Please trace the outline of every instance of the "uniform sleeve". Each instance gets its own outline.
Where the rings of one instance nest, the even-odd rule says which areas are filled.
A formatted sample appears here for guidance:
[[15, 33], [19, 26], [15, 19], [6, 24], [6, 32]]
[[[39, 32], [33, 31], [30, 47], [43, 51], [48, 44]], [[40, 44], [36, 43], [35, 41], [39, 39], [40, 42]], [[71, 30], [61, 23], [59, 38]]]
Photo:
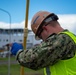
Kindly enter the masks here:
[[18, 61], [22, 66], [30, 68], [35, 70], [43, 68], [50, 65], [53, 65], [60, 60], [65, 60], [70, 58], [74, 56], [75, 52], [75, 46], [74, 48], [75, 44], [71, 38], [70, 40], [70, 37], [64, 34], [60, 34], [58, 35], [54, 35], [50, 37], [44, 42], [43, 42], [38, 46], [31, 48], [32, 49], [22, 51], [17, 54], [17, 59]]

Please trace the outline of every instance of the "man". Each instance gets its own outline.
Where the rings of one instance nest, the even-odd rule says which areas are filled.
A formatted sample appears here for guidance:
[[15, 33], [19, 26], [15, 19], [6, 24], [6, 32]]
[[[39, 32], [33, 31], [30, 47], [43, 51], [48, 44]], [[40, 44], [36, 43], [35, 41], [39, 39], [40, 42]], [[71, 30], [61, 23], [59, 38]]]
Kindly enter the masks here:
[[52, 13], [45, 11], [40, 11], [36, 13], [32, 19], [31, 24], [32, 31], [36, 34], [35, 35], [36, 39], [41, 39], [44, 41], [41, 44], [28, 50], [21, 50], [23, 49], [22, 45], [15, 43], [12, 45], [12, 47], [11, 51], [13, 55], [16, 55], [17, 60], [20, 64], [21, 65], [25, 67], [26, 67], [36, 70], [43, 68], [44, 68], [44, 74], [47, 75], [76, 75], [76, 56], [75, 52], [76, 48], [76, 36], [71, 32], [67, 30], [62, 28], [57, 20], [58, 20], [58, 16], [53, 13]]

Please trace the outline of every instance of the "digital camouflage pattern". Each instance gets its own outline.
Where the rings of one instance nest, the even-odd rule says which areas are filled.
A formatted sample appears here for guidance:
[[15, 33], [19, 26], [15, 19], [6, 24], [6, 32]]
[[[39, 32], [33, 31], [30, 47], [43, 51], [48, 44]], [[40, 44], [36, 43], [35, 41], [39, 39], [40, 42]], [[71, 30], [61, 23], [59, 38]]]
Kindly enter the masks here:
[[48, 66], [53, 65], [60, 60], [65, 60], [71, 58], [75, 55], [76, 44], [74, 42], [68, 35], [64, 34], [52, 34], [54, 35], [50, 35], [46, 40], [47, 41], [44, 41], [39, 45], [32, 48], [28, 50], [21, 51], [17, 53], [17, 59], [22, 66], [30, 68], [35, 70], [43, 68]]

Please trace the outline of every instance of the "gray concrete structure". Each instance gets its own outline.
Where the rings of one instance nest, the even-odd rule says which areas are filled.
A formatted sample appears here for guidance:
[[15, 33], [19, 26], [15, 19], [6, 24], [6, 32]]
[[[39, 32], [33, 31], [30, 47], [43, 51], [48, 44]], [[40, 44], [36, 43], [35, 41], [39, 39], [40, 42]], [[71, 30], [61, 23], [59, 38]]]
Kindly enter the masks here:
[[[23, 43], [24, 31], [23, 29], [0, 29], [0, 48], [6, 45], [7, 44], [15, 42], [22, 43]], [[30, 47], [40, 43], [41, 41], [42, 40], [39, 41], [35, 40], [35, 38], [33, 32], [30, 30], [28, 30], [27, 43], [27, 48], [31, 48]]]

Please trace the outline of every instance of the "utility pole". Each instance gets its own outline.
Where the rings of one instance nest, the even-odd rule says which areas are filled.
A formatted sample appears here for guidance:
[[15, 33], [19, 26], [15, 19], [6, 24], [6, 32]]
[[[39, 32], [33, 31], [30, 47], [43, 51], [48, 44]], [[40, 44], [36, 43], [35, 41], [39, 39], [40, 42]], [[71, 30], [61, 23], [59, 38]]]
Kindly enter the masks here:
[[[0, 9], [0, 10], [8, 14], [9, 18], [9, 27], [11, 30], [11, 16], [9, 12], [1, 8]], [[8, 62], [8, 75], [10, 75], [10, 49], [9, 47], [9, 51]], [[11, 43], [11, 35], [9, 35], [9, 43]], [[9, 34], [10, 34], [10, 33], [9, 32]]]
[[[28, 20], [29, 8], [29, 1], [31, 0], [26, 0], [26, 12], [25, 19], [25, 23], [24, 34], [24, 38], [23, 45], [25, 51], [26, 49], [27, 40], [28, 28]], [[24, 67], [21, 66], [21, 74], [19, 75], [24, 75]]]

